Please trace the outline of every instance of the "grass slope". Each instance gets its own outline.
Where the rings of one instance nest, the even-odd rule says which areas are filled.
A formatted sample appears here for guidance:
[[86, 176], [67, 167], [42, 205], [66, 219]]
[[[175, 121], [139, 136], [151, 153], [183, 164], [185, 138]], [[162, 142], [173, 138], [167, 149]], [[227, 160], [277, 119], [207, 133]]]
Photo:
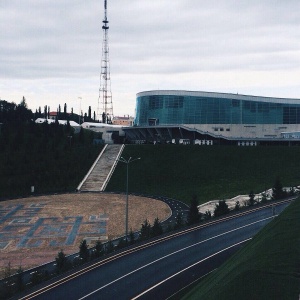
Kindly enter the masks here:
[[[122, 154], [125, 159], [141, 157], [140, 161], [136, 161], [129, 165], [129, 191], [173, 197], [188, 203], [193, 195], [197, 195], [201, 203], [216, 199], [224, 199], [241, 194], [249, 194], [250, 190], [260, 192], [267, 188], [272, 187], [278, 175], [285, 186], [300, 185], [300, 166], [298, 162], [300, 158], [300, 148], [296, 147], [239, 147], [233, 146], [211, 147], [172, 145], [127, 145]], [[126, 165], [119, 163], [107, 187], [107, 191], [125, 191]]]
[[227, 261], [216, 271], [205, 278], [202, 282], [183, 297], [183, 299], [224, 299], [242, 299], [246, 300], [272, 299], [299, 299], [300, 289], [300, 241], [299, 237], [300, 225], [300, 198], [290, 205], [280, 216], [276, 218], [262, 230], [243, 248]]

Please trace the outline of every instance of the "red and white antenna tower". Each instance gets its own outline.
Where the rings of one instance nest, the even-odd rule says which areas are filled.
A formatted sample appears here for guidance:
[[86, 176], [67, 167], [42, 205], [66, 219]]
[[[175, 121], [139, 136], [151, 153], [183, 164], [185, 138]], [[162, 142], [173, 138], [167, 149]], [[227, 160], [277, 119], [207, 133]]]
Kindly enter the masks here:
[[[104, 0], [104, 17], [102, 29], [103, 29], [102, 57], [101, 64], [100, 84], [98, 101], [97, 114], [98, 119], [105, 123], [111, 123], [113, 116], [113, 108], [111, 88], [110, 73], [109, 51], [108, 38], [108, 31], [109, 27], [108, 25], [109, 21], [107, 19], [107, 0]], [[101, 107], [101, 103], [102, 105], [102, 110]]]

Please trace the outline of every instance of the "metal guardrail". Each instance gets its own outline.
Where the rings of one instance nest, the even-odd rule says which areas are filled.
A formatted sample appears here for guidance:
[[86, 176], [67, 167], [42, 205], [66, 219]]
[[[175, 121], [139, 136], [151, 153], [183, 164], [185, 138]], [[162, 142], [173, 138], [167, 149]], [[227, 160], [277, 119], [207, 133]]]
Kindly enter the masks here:
[[[30, 284], [31, 276], [35, 273], [37, 273], [47, 271], [51, 276], [51, 274], [56, 274], [56, 260], [52, 260], [54, 261], [48, 262], [46, 263], [36, 267], [26, 270], [22, 271], [23, 281], [26, 285]], [[181, 203], [183, 203], [181, 201], [162, 196], [150, 195], [141, 194], [135, 193], [137, 194], [131, 194], [131, 195], [151, 198], [157, 200], [168, 200], [177, 201]], [[119, 237], [109, 241], [105, 242], [102, 243], [104, 250], [110, 241], [116, 247], [120, 241], [121, 240], [125, 238], [125, 236], [121, 236]], [[72, 263], [77, 259], [79, 258], [79, 252], [74, 253], [69, 255], [66, 255], [66, 259], [70, 262]], [[0, 279], [0, 284], [10, 279], [15, 278], [18, 274], [14, 274], [7, 278]], [[140, 231], [135, 231], [134, 234], [136, 240], [138, 239]], [[90, 247], [92, 248], [88, 248], [90, 255], [92, 254], [95, 248], [96, 247]], [[172, 213], [167, 219], [162, 221], [162, 225], [166, 224], [168, 220], [172, 215]], [[70, 269], [70, 271], [75, 269], [75, 267]], [[119, 193], [115, 193], [118, 194], [124, 194], [121, 192]], [[107, 257], [108, 256], [104, 256], [103, 259]], [[58, 275], [53, 276], [53, 277], [57, 276]]]
[[121, 148], [118, 154], [110, 171], [101, 188], [101, 191], [104, 191], [114, 171], [116, 167], [118, 161], [125, 146], [124, 143], [121, 147]]
[[[279, 205], [285, 202], [290, 202], [298, 198], [298, 194], [297, 196], [290, 197], [282, 200], [268, 203], [258, 207], [253, 207], [244, 211], [235, 212], [232, 214], [221, 216], [223, 217], [213, 218], [206, 222], [202, 223], [202, 222], [190, 227], [184, 227], [182, 231], [176, 233], [171, 233], [171, 235], [183, 234], [185, 232], [193, 231], [213, 224], [221, 222], [222, 220], [226, 220], [234, 218], [240, 215], [248, 214], [256, 210], [274, 206]], [[30, 284], [31, 277], [34, 273], [43, 272], [47, 271], [53, 278], [56, 277], [51, 274], [56, 274], [56, 262], [55, 260], [34, 268], [26, 270], [22, 272], [23, 282], [28, 285]], [[114, 246], [117, 246], [120, 240], [124, 239], [124, 235], [120, 237], [102, 244], [104, 249], [109, 242], [112, 242]], [[79, 256], [79, 252], [77, 252], [66, 256], [69, 262], [74, 262]], [[161, 200], [172, 200], [179, 201], [174, 199], [166, 197], [160, 196], [147, 196], [150, 198]], [[17, 276], [17, 273], [7, 278], [0, 279], [0, 283], [2, 283]], [[93, 253], [95, 246], [88, 249], [90, 255]], [[139, 235], [139, 230], [135, 234], [135, 238], [137, 239]], [[149, 244], [155, 243], [156, 239], [154, 241], [150, 239]], [[75, 270], [76, 267], [72, 267], [69, 271]], [[104, 256], [102, 258], [106, 260], [107, 256]], [[112, 256], [116, 253], [112, 252]], [[168, 220], [164, 220], [165, 223]], [[124, 248], [126, 252], [127, 248]], [[136, 194], [142, 196], [141, 194]], [[161, 238], [164, 239], [164, 237]]]

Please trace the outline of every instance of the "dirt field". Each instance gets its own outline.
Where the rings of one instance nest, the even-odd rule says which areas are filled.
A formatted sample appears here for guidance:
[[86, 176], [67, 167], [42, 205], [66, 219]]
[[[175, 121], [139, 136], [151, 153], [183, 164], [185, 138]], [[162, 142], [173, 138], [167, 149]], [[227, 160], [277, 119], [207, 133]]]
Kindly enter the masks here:
[[[91, 243], [99, 238], [103, 241], [116, 238], [123, 235], [125, 230], [125, 195], [90, 193], [79, 194], [70, 194], [35, 197], [0, 202], [0, 270], [1, 276], [9, 261], [13, 270], [21, 266], [24, 270], [54, 260], [61, 248], [67, 254], [78, 252], [81, 240], [85, 238]], [[133, 196], [129, 196], [129, 230], [138, 231], [146, 218], [152, 224], [157, 216], [161, 221], [167, 218], [171, 213], [170, 208], [163, 202], [147, 198]]]

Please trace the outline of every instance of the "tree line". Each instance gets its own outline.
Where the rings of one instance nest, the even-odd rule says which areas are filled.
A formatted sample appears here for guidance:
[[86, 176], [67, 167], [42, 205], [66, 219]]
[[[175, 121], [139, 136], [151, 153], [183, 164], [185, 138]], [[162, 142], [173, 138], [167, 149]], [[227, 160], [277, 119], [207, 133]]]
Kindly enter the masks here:
[[[28, 108], [25, 97], [24, 96], [19, 104], [13, 102], [9, 102], [4, 100], [0, 100], [0, 123], [13, 122], [17, 121], [22, 122], [34, 119], [41, 118], [50, 119], [50, 106], [44, 105], [43, 109], [40, 107], [33, 112]], [[60, 103], [56, 111], [56, 119], [61, 120], [66, 120], [73, 121], [78, 123], [87, 122], [98, 122], [96, 112], [92, 110], [91, 106], [88, 107], [88, 112], [78, 114], [74, 113], [73, 108], [68, 112], [67, 104], [65, 102], [62, 110]]]
[[[234, 211], [238, 211], [244, 207], [249, 207], [253, 206], [257, 204], [263, 204], [269, 201], [281, 200], [287, 197], [296, 195], [299, 192], [293, 187], [288, 189], [284, 189], [279, 177], [277, 177], [274, 184], [272, 188], [272, 195], [268, 196], [265, 191], [261, 195], [261, 197], [255, 197], [253, 190], [250, 191], [248, 196], [249, 198], [242, 203], [236, 200]], [[208, 210], [204, 213], [200, 213], [198, 208], [199, 204], [196, 196], [193, 196], [191, 202], [187, 219], [186, 225], [193, 225], [203, 221], [209, 220], [213, 217], [219, 217], [227, 214], [231, 212], [225, 200], [219, 200], [215, 205], [214, 211], [212, 212]], [[180, 214], [177, 218], [177, 227], [183, 227], [182, 217]]]
[[66, 192], [75, 191], [78, 184], [82, 179], [97, 156], [103, 146], [99, 145], [94, 145], [93, 140], [100, 137], [95, 133], [81, 128], [80, 132], [76, 134], [68, 121], [67, 125], [60, 125], [57, 120], [51, 124], [45, 122], [41, 124], [34, 123], [32, 111], [28, 109], [25, 100], [18, 105], [1, 101], [0, 107], [0, 199], [5, 199], [14, 197], [27, 196], [31, 194], [31, 187], [34, 186], [35, 192], [39, 194], [56, 192]]

